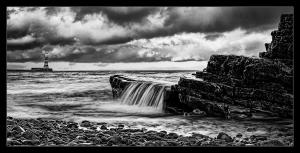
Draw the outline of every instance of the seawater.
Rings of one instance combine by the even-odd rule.
[[[106,122],[110,124],[117,124],[121,123],[130,128],[141,128],[145,127],[149,130],[163,130],[184,135],[189,135],[193,133],[198,133],[215,136],[220,132],[225,132],[233,136],[238,133],[243,133],[244,135],[261,134],[271,134],[269,130],[273,127],[292,126],[284,122],[272,122],[266,123],[250,121],[243,121],[225,120],[218,118],[197,118],[167,114],[162,111],[162,104],[164,84],[176,84],[180,77],[192,77],[193,71],[149,71],[145,72],[131,71],[94,71],[90,72],[53,72],[49,73],[41,72],[7,72],[7,115],[18,118],[48,118],[59,119],[78,122],[85,120],[100,122]],[[132,84],[120,99],[113,99],[111,88],[109,81],[109,77],[116,74],[124,75],[142,80],[157,82],[156,85],[152,84],[138,83]],[[253,132],[247,132],[248,127],[254,127],[259,130]],[[144,91],[139,93],[138,89]],[[143,88],[138,88],[138,86],[143,86]]]

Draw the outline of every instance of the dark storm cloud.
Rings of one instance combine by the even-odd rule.
[[[166,21],[165,26],[171,26],[175,33],[176,32],[184,31],[185,32],[222,32],[234,30],[236,28],[240,28],[245,29],[250,31],[253,30],[260,31],[272,28],[275,28],[279,21],[280,15],[283,13],[293,13],[293,7],[222,7],[220,8],[203,10],[195,8],[180,11],[179,9],[185,9],[183,8],[169,8],[170,16]]]
[[[75,40],[71,38],[52,37],[51,37],[46,37],[42,38],[37,38],[33,41],[31,42],[27,42],[13,43],[9,41],[7,43],[7,50],[13,51],[16,50],[25,50],[34,48],[39,47],[41,47],[45,45],[61,45],[74,44],[75,42]]]
[[[220,37],[225,36],[221,33],[217,33],[215,34],[209,34],[205,36],[205,39],[213,41],[214,40]]]
[[[73,7],[71,8],[76,14],[75,21],[82,20],[83,17],[88,14],[101,13],[105,14],[110,20],[110,21],[114,22],[118,24],[127,24],[130,22],[140,22],[146,17],[150,14],[158,10],[160,8],[150,7],[103,7]]]
[[[165,56],[161,54],[151,55],[147,53],[143,54],[138,49],[122,45],[110,52],[108,48],[100,48],[97,46],[122,44],[137,39],[144,39],[148,40],[152,38],[167,36],[172,36],[176,34],[189,33],[197,32],[205,34],[204,40],[214,41],[224,36],[223,32],[228,32],[240,28],[244,30],[249,34],[277,28],[281,13],[293,13],[293,7],[235,7],[203,8],[191,7],[187,8],[179,7],[171,7],[167,8],[157,7],[71,7],[57,8],[59,7],[33,8],[22,8],[17,9],[13,8],[7,10],[7,54],[7,59],[12,62],[39,61],[41,52],[46,46],[53,46],[49,50],[56,53],[50,60],[57,61],[84,62],[105,62],[109,63],[118,62],[135,62],[174,61],[171,56]],[[245,46],[245,52],[250,53],[259,49],[257,46],[262,44],[261,40],[258,42],[251,42]],[[187,57],[176,61],[186,61],[198,59],[198,57]],[[241,48],[233,45],[230,50],[234,51]],[[174,44],[169,44],[169,46],[174,46]],[[192,56],[195,54],[189,53]]]
[[[40,48],[33,48],[35,49],[24,50],[8,51],[6,52],[7,56],[7,62],[30,62],[28,61],[35,62],[40,62],[42,58],[42,56]]]

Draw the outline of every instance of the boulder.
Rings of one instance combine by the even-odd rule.
[[[233,140],[229,135],[223,132],[220,132],[217,137],[217,139],[225,140],[227,142],[232,142]]]
[[[81,122],[80,126],[85,127],[89,127],[93,125],[88,121],[85,120]]]
[[[102,130],[108,130],[108,128],[104,125],[103,125],[99,128]]]

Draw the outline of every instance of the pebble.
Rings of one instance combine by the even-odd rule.
[[[14,126],[11,131],[15,131],[19,133],[22,133],[26,131],[20,126]]]
[[[232,142],[233,140],[229,135],[223,132],[220,132],[217,137],[217,139],[225,140],[227,142]]]
[[[37,145],[41,143],[37,140],[25,140],[21,142],[23,143],[21,144],[26,145]]]
[[[178,146],[178,143],[175,141],[167,141],[168,145],[171,146]]]
[[[281,141],[277,140],[268,140],[270,141],[265,141],[260,144],[263,146],[284,146],[284,145]]]
[[[76,123],[69,123],[67,126],[67,127],[72,129],[72,128],[76,129],[74,128],[78,128],[78,124]]]
[[[178,134],[174,133],[169,133],[168,135],[167,133],[167,138],[176,139],[179,137]]]
[[[107,130],[108,128],[104,125],[103,125],[99,128],[102,130]]]
[[[115,144],[117,144],[121,142],[122,141],[122,137],[118,136],[111,136],[109,139],[109,141],[111,141]]]
[[[242,136],[241,132],[240,134],[239,132],[236,136],[237,138],[241,138]]]
[[[30,130],[25,131],[22,135],[22,137],[23,137],[27,139],[34,140],[34,139],[38,139],[38,137]]]
[[[252,132],[256,131],[256,128],[252,127],[254,128],[247,128],[246,132],[247,131],[248,132]]]
[[[206,116],[207,115],[206,112],[202,111],[198,109],[194,109],[192,113],[192,115],[202,116]]]
[[[88,121],[85,120],[81,122],[80,126],[85,127],[90,127],[91,125],[92,124]]]
[[[119,128],[124,128],[124,125],[123,124],[119,124],[118,127]]]

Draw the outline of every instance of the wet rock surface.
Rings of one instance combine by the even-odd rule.
[[[211,137],[198,133],[194,133],[189,136],[183,136],[173,132],[160,131],[148,130],[144,128],[142,129],[130,129],[117,124],[107,129],[94,129],[93,126],[104,126],[94,122],[89,122],[90,124],[82,129],[81,127],[77,126],[68,127],[68,125],[75,123],[60,120],[38,119],[20,119],[14,118],[13,120],[17,126],[13,127],[7,125],[8,134],[21,128],[25,131],[19,130],[22,133],[18,133],[7,135],[7,146],[88,146],[143,146],[152,147],[175,146],[293,146],[294,141],[293,136],[290,136],[291,132],[293,135],[293,130],[287,128],[283,130],[281,135],[276,137],[268,138],[262,135],[253,135],[249,137],[238,136],[234,137],[230,136],[224,132],[220,132],[217,137]],[[46,125],[53,127],[51,130],[47,130],[43,127]],[[24,125],[31,124],[32,128]],[[85,120],[84,123],[88,123]]]
[[[293,14],[283,14],[280,19],[280,21],[278,26],[278,30],[276,30],[271,33],[272,37],[272,41],[271,43],[267,43],[265,44],[266,50],[268,52],[262,52],[260,53],[260,57],[264,58],[275,59],[292,60],[293,58],[293,26],[294,22],[293,18]]]

